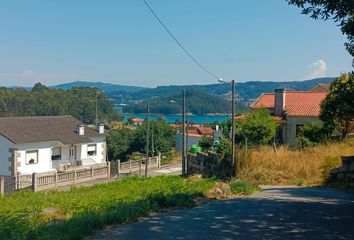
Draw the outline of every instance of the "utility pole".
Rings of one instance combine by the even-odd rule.
[[[235,158],[235,127],[236,129],[235,122],[235,80],[228,81],[224,81],[224,80],[220,78],[218,81],[221,83],[231,84],[232,91],[232,105],[231,103],[232,111],[232,116],[231,123],[232,121],[231,137],[231,141],[232,145],[231,150],[231,159],[232,165],[234,169],[234,173],[236,176],[237,167],[236,169]]]
[[[146,154],[145,171],[145,178],[147,178],[148,174],[149,157],[149,128],[150,127],[149,124],[149,116],[150,112],[149,105],[149,101],[147,101],[147,128],[146,145]]]
[[[185,176],[186,170],[185,172],[186,165],[185,167],[186,151],[185,153],[186,137],[185,120],[185,90],[183,90],[182,93],[182,176]]]
[[[154,121],[152,121],[151,124],[151,135],[152,149],[152,156],[155,156],[154,152],[155,154],[155,150],[154,141],[155,143],[154,138]]]
[[[235,162],[235,80],[233,80],[231,81],[232,89],[232,131],[231,135],[232,141],[232,166],[233,166],[235,171],[235,175],[237,174],[236,172],[237,170]]]
[[[95,106],[96,104],[95,109],[95,124],[97,130],[99,122],[98,115],[98,91],[96,91],[95,104],[96,102]]]

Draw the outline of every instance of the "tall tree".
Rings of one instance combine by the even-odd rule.
[[[321,105],[321,110],[320,119],[324,122],[324,126],[330,134],[334,131],[339,131],[344,139],[352,129],[353,125],[354,113],[354,72],[350,73],[343,74],[332,82],[330,87],[330,91]]]
[[[294,5],[302,9],[302,13],[308,15],[312,18],[317,19],[321,19],[325,20],[332,19],[337,22],[340,27],[343,34],[347,36],[349,41],[345,44],[346,48],[350,54],[354,57],[354,0],[287,0],[288,4]],[[354,59],[353,64],[354,66]]]

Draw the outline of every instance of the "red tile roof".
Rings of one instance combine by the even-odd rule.
[[[212,128],[210,127],[203,127],[199,126],[201,127],[196,127],[196,130],[200,133],[198,134],[205,135],[213,135],[213,131],[214,132]]]
[[[274,108],[274,93],[262,93],[259,98],[253,103],[252,103],[250,107],[253,109],[253,108],[257,109],[255,108]]]
[[[326,92],[309,92],[291,91],[287,91],[285,99],[285,107],[286,115],[293,116],[319,116],[320,112],[320,105],[328,93]],[[251,106],[252,109],[255,109],[263,107],[266,108],[274,108],[274,104],[275,98],[273,93],[267,93],[261,95]]]
[[[132,118],[132,121],[136,123],[143,123],[144,121],[144,119],[136,118]]]

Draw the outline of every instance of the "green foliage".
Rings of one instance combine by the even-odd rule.
[[[321,110],[320,119],[324,122],[324,126],[326,130],[330,133],[337,131],[341,133],[342,138],[345,138],[350,131],[353,126],[351,123],[352,119],[354,119],[354,72],[352,72],[347,74],[343,74],[332,82],[330,87],[330,91],[321,105]]]
[[[322,175],[324,180],[327,181],[329,179],[330,175],[330,170],[334,168],[338,167],[342,164],[341,163],[340,157],[334,156],[327,156],[324,161],[322,165],[321,164]]]
[[[231,156],[231,146],[232,148],[231,140],[229,138],[225,138],[221,137],[220,139],[219,137],[219,142],[216,146],[215,144],[215,151],[218,155],[220,159],[222,159],[229,160],[230,162]]]
[[[109,132],[109,133],[107,137],[107,143],[108,149],[109,159],[114,160],[118,160],[118,159],[123,161],[127,160],[128,155],[132,153],[131,147],[132,143],[134,140],[134,132],[129,128],[122,128],[118,129],[115,129]]]
[[[296,6],[302,8],[302,13],[308,15],[312,18],[316,19],[320,18],[324,20],[332,19],[340,25],[342,33],[347,36],[349,41],[345,44],[346,48],[350,54],[354,57],[354,13],[353,0],[287,0],[288,3]]]
[[[108,98],[99,89],[86,87],[74,88],[66,91],[60,90],[50,89],[38,82],[31,91],[20,89],[0,88],[0,117],[25,116],[64,115],[68,114],[86,123],[94,123],[95,119],[95,102],[96,92],[99,92],[99,97],[98,112],[101,122],[108,123],[119,118],[118,114],[114,110],[110,101],[102,100]]]
[[[235,180],[230,181],[229,185],[231,189],[231,192],[235,194],[242,194],[249,195],[253,193],[259,189],[255,186],[251,184],[238,179],[237,179]]]
[[[301,135],[297,137],[297,146],[302,147],[311,147],[326,142],[328,138],[327,137],[328,133],[326,129],[324,127],[322,123],[317,122],[309,125],[304,125],[302,129]]]
[[[236,142],[244,142],[247,138],[248,143],[252,145],[257,145],[268,144],[274,137],[276,132],[277,124],[270,114],[264,109],[260,109],[247,113],[245,120],[238,121],[236,129],[236,138],[239,140]]]
[[[202,149],[205,153],[206,152],[210,151],[214,143],[214,141],[213,137],[207,135],[203,135],[198,144]]]
[[[0,198],[0,233],[1,239],[14,239],[18,240],[25,239],[81,239],[108,224],[121,223],[125,223],[146,215],[153,211],[157,211],[162,208],[180,206],[178,207],[195,206],[194,198],[203,197],[214,186],[214,181],[205,179],[184,180],[180,177],[162,176],[147,179],[133,178],[128,178],[110,183],[97,185],[90,187],[73,188],[69,191],[31,192],[18,192],[6,197]],[[46,208],[52,210],[46,212]]]
[[[136,130],[132,130],[129,128],[124,128],[120,129],[112,130],[107,137],[107,143],[109,154],[110,160],[115,160],[119,159],[124,161],[128,159],[133,152],[142,153],[146,153],[146,134],[147,126],[145,121],[143,125],[138,126]],[[149,149],[151,153],[155,153],[159,152],[165,154],[169,153],[175,146],[175,133],[173,129],[166,123],[162,119],[158,119],[150,122],[150,140]]]
[[[156,152],[166,153],[170,152],[175,145],[175,132],[167,123],[160,119],[161,120],[157,119],[159,120],[150,121],[150,136],[149,147],[150,151]],[[146,152],[146,143],[147,123],[145,122],[136,129],[134,141],[132,147],[133,151]]]

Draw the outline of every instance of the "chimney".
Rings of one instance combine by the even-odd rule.
[[[82,135],[84,135],[85,131],[84,125],[80,125],[78,126],[77,127],[77,134]]]
[[[274,115],[282,117],[285,109],[286,95],[286,91],[283,89],[276,89],[275,92],[275,96],[274,111]]]
[[[98,129],[97,128],[98,133],[103,134],[104,132],[104,125],[103,124],[99,124]]]

